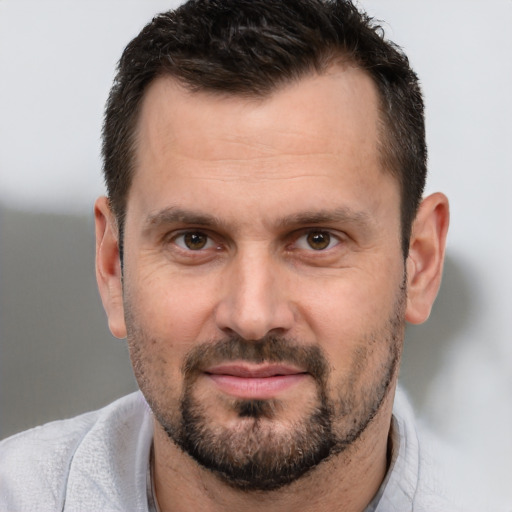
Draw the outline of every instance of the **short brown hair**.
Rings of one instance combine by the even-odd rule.
[[[142,99],[148,84],[161,75],[171,75],[191,91],[215,91],[244,96],[263,96],[269,94],[280,85],[314,72],[320,73],[336,60],[348,60],[367,72],[373,79],[379,92],[381,123],[379,146],[383,167],[395,176],[401,187],[401,217],[403,254],[407,256],[412,222],[422,197],[426,176],[426,151],[423,101],[417,77],[403,52],[390,41],[385,40],[381,27],[347,0],[191,0],[175,10],[158,15],[128,44],[119,62],[116,77],[107,102],[103,131],[104,174],[111,207],[117,219],[121,245],[122,241],[126,200],[133,176],[136,146],[136,128]]]

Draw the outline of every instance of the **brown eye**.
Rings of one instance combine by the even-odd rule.
[[[183,235],[183,240],[184,244],[188,249],[193,250],[199,250],[205,248],[208,242],[208,236],[203,233],[199,232],[188,232]]]
[[[320,231],[316,231],[308,234],[306,239],[307,239],[308,246],[315,250],[323,250],[329,247],[331,241],[331,237],[329,233]]]

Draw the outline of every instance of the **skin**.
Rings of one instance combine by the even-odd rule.
[[[97,278],[112,333],[118,337],[128,336],[131,358],[141,388],[159,419],[175,421],[185,384],[182,365],[193,348],[235,335],[250,343],[270,335],[281,336],[301,346],[318,346],[329,365],[325,392],[333,405],[349,394],[356,400],[349,414],[335,406],[334,430],[341,435],[349,430],[351,422],[367,413],[362,404],[367,396],[375,397],[393,353],[400,357],[405,319],[416,324],[427,319],[440,283],[448,218],[448,202],[441,193],[424,198],[412,230],[409,258],[404,263],[400,242],[400,200],[398,183],[381,165],[378,152],[378,101],[374,85],[365,73],[348,65],[286,85],[263,100],[185,91],[170,77],[159,78],[148,88],[140,115],[136,170],[127,203],[122,285],[116,224],[105,198],[99,198],[95,207],[97,234]],[[177,448],[156,419],[154,437],[156,493],[161,510],[326,510],[361,511],[370,502],[385,476],[388,438],[397,371],[395,367],[377,410],[361,434],[345,450],[327,459],[294,483],[271,492],[249,492],[234,488]],[[262,423],[265,431],[284,435],[311,410],[317,398],[317,382],[307,373],[276,390],[246,386],[224,387],[205,373],[200,373],[191,388],[195,400],[203,405],[210,424],[230,433],[254,424],[254,418],[240,418],[234,411],[233,400],[240,397],[274,399],[280,404],[276,414]],[[184,232],[207,234],[207,244],[197,251],[187,248]],[[317,251],[311,247],[309,233],[331,236],[328,246]],[[398,319],[394,337],[389,334],[391,319]],[[251,370],[259,366],[240,361]]]

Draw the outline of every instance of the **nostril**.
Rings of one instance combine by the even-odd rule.
[[[294,315],[284,307],[271,307],[264,309],[249,308],[245,309],[236,308],[228,303],[226,304],[220,304],[215,312],[215,319],[218,329],[228,336],[236,335],[246,340],[259,340],[269,335],[280,336],[284,335],[292,328],[294,320]]]

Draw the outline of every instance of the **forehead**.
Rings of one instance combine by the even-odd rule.
[[[328,189],[336,186],[343,193],[372,194],[370,185],[377,180],[389,178],[389,173],[382,173],[378,150],[379,102],[375,85],[367,74],[356,67],[346,65],[333,67],[321,75],[311,75],[286,85],[264,98],[254,98],[206,92],[190,92],[171,77],[160,77],[149,86],[143,101],[138,125],[135,174],[128,198],[128,210],[135,195],[142,201],[144,209],[167,207],[166,202],[181,201],[176,194],[182,193],[192,182],[196,188],[195,202],[206,201],[205,207],[211,207],[210,199],[198,192],[207,189],[235,205],[236,195],[257,190],[260,197],[287,194],[287,201],[299,197],[304,186]],[[243,190],[239,187],[245,183],[253,188]],[[213,187],[221,182],[222,189]]]
[[[341,66],[334,66],[321,75],[313,74],[291,83],[286,84],[269,95],[262,97],[250,97],[205,91],[189,92],[170,76],[159,77],[149,86],[144,98],[138,125],[138,157],[159,154],[163,156],[170,152],[187,154],[192,152],[196,157],[225,158],[227,148],[236,156],[237,148],[246,156],[251,145],[254,156],[272,152],[278,153],[295,150],[300,153],[329,151],[350,156],[353,150],[372,152],[376,151],[379,108],[376,87],[366,72],[348,64]],[[231,148],[221,147],[217,142],[232,142]],[[309,137],[308,145],[304,145],[304,136]],[[275,139],[275,133],[280,133],[281,137]]]

